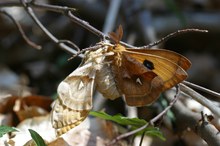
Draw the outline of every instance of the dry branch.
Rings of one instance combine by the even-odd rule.
[[[175,122],[177,123],[176,126],[178,132],[181,132],[187,129],[188,127],[206,141],[209,146],[219,146],[220,144],[220,134],[218,130],[210,123],[206,121],[201,121],[201,115],[198,113],[193,112],[191,111],[187,108],[179,101],[177,101],[175,105],[172,107],[172,111],[174,112],[176,120]],[[168,96],[165,97],[170,101],[173,100]]]
[[[180,84],[181,91],[182,91],[187,94],[195,100],[197,101],[206,107],[210,109],[213,113],[214,114],[219,118],[220,118],[220,108],[218,107],[213,103],[211,103],[213,102],[209,100],[200,94],[188,87],[186,85]]]

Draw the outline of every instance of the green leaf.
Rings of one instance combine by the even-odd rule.
[[[115,122],[121,125],[128,125],[136,127],[139,127],[144,125],[148,123],[145,120],[136,118],[131,118],[125,117],[120,114],[118,114],[113,116],[106,114],[108,113],[96,111],[92,111],[91,110],[90,115],[98,117],[106,120],[110,120]]]
[[[43,139],[38,133],[31,129],[28,129],[30,133],[32,138],[35,142],[37,146],[46,146],[46,145]]]
[[[13,127],[12,127],[1,125],[0,128],[0,137],[1,137],[5,134],[11,132],[19,131]]]
[[[148,122],[145,121],[145,120],[137,118],[131,118],[125,117],[119,114],[113,116],[106,114],[108,113],[96,111],[92,111],[91,110],[90,115],[94,116],[107,120],[113,121],[121,125],[128,125],[132,127],[130,128],[134,130],[141,127],[147,124]],[[145,134],[158,137],[159,138],[162,140],[165,140],[165,138],[161,132],[160,132],[159,128],[153,127],[148,127],[143,130],[137,133],[138,134],[143,134],[141,133],[145,132]]]

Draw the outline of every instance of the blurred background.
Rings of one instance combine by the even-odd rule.
[[[107,34],[108,32],[113,31],[121,24],[124,30],[123,41],[136,46],[143,46],[158,40],[167,35],[180,29],[193,28],[204,29],[210,31],[207,33],[190,32],[176,36],[154,47],[167,49],[175,51],[184,55],[190,59],[192,63],[192,67],[188,70],[189,76],[187,80],[194,83],[216,91],[220,92],[220,34],[220,0],[181,0],[177,1],[173,0],[83,0],[36,0],[37,3],[65,6],[76,8],[76,10],[73,14],[86,21],[99,30]],[[37,50],[31,47],[24,41],[14,23],[7,17],[0,13],[0,92],[5,94],[8,93],[15,95],[26,95],[25,91],[35,94],[53,97],[56,97],[56,89],[59,83],[80,64],[81,58],[77,58],[67,61],[72,55],[61,49],[44,34],[21,7],[6,6],[5,4],[12,2],[18,3],[19,1],[0,0],[0,8],[5,10],[9,13],[20,23],[28,38],[37,44],[42,46],[42,50]],[[71,21],[65,16],[59,13],[44,10],[40,8],[34,8],[36,15],[46,28],[59,39],[64,39],[72,41],[82,49],[93,45],[100,41],[99,37]],[[120,105],[124,103],[120,98],[115,101],[107,101],[107,105],[112,106],[113,102],[115,107],[113,113],[123,113],[124,111]]]

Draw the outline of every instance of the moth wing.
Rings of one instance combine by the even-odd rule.
[[[163,80],[163,84],[164,83],[162,91],[163,91],[172,87],[181,82],[187,78],[187,74],[185,70],[180,66],[174,62],[164,57],[151,54],[140,53],[138,52],[125,51],[124,54],[129,56],[129,57],[133,58],[137,61],[143,64],[144,62],[145,61],[150,62],[153,68],[152,71]],[[169,54],[166,55],[169,56]]]
[[[86,64],[81,66],[74,71],[63,80],[59,85],[57,90],[58,94],[59,97],[63,105],[64,105],[73,110],[88,110],[92,108],[92,98],[94,90],[94,83],[96,71],[93,67],[92,64],[92,62]]]
[[[57,135],[59,136],[65,133],[71,129],[78,125],[88,116],[89,110],[73,110],[62,104],[62,103],[59,98],[55,101],[55,103],[53,107],[51,116],[52,124],[52,125],[56,130]]]
[[[175,63],[185,70],[189,69],[191,65],[191,63],[187,58],[180,54],[173,51],[162,49],[126,49],[130,52],[137,52],[141,53],[154,55],[158,56],[163,57]]]
[[[114,65],[113,64],[112,69],[115,74],[115,78],[118,86],[120,90],[120,92],[124,94],[126,101],[127,104],[131,106],[141,106],[150,104],[157,99],[163,87],[163,80],[152,71],[146,68],[144,65],[128,55],[122,54],[121,58],[122,62],[121,66]]]

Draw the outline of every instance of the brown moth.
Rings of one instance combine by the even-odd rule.
[[[116,85],[120,94],[124,95],[127,104],[131,106],[141,106],[148,105],[155,101],[159,97],[160,93],[166,90],[171,88],[177,84],[181,82],[187,78],[187,74],[186,71],[191,65],[190,61],[185,57],[175,52],[167,50],[159,49],[135,49],[127,48],[119,44],[123,34],[122,28],[120,25],[116,33],[113,32],[109,34],[111,38],[115,43],[115,45],[108,47],[109,51],[115,52],[113,56],[110,56],[106,59],[112,60],[111,67],[113,73],[115,78]]]

